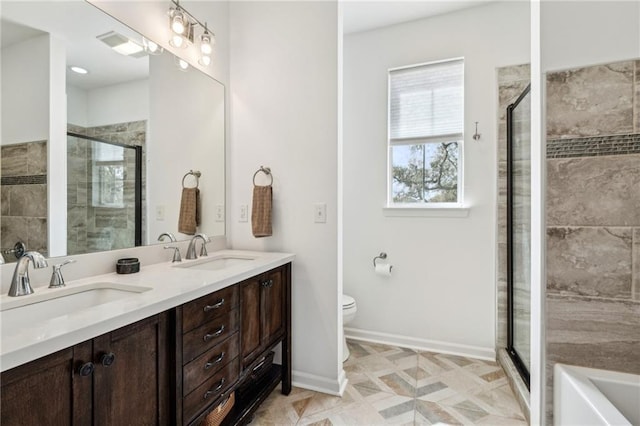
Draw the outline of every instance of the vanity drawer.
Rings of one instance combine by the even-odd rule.
[[[185,395],[191,392],[198,386],[215,374],[227,363],[238,356],[239,352],[239,334],[236,332],[231,336],[220,344],[215,346],[183,367],[183,394]]]
[[[237,379],[239,374],[239,356],[234,359],[221,369],[213,376],[206,381],[183,399],[183,418],[185,425],[194,419],[193,418],[210,404],[216,401],[219,396],[233,385]]]
[[[205,296],[183,305],[183,309],[182,332],[185,333],[225,313],[238,306],[238,291],[237,284],[226,288]]]
[[[201,354],[220,343],[238,330],[239,320],[238,309],[233,309],[226,315],[217,317],[203,325],[190,331],[183,336],[183,364],[186,364]]]

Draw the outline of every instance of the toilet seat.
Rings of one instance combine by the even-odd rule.
[[[345,309],[353,307],[355,304],[356,303],[354,298],[350,296],[343,294],[342,297],[342,308]]]

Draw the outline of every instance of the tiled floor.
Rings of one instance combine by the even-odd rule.
[[[458,424],[471,425],[526,425],[523,415],[510,389],[503,371],[495,362],[485,361],[456,356],[425,352],[362,342],[349,341],[351,356],[344,366],[349,382],[342,398],[298,388],[294,388],[289,396],[282,396],[278,387],[259,409],[251,425],[367,425],[390,424],[413,425]]]

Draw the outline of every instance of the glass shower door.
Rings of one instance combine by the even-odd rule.
[[[508,284],[508,351],[527,386],[529,386],[530,352],[530,291],[531,195],[531,179],[530,156],[531,148],[530,125],[530,86],[528,86],[515,102],[507,108],[507,204]]]

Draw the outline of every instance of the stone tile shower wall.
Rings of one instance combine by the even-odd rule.
[[[498,356],[498,360],[505,370],[511,386],[526,417],[529,418],[529,397],[526,387],[505,351],[507,344],[507,136],[506,111],[508,106],[514,103],[530,82],[530,67],[527,63],[523,65],[505,67],[497,69],[498,89],[498,177],[498,198],[497,202],[498,228],[497,233],[498,249],[497,282],[496,280],[497,308],[496,352]]]
[[[547,418],[551,425],[553,390],[553,365],[557,362],[640,374],[640,61],[636,60],[569,70],[547,74],[547,192],[546,196],[547,252],[546,340],[547,362]]]
[[[68,136],[68,217],[67,221],[68,247],[68,254],[93,252],[134,246],[135,212],[133,198],[127,200],[127,206],[121,209],[98,207],[92,206],[91,179],[91,170],[92,152],[86,140]],[[146,120],[87,128],[72,125],[68,125],[68,131],[126,145],[143,147],[143,159],[146,151]],[[128,194],[133,194],[135,167],[133,153],[127,153],[125,158],[127,175],[132,179],[125,180],[125,188]],[[143,161],[142,180],[142,242],[146,241],[144,233],[145,227],[145,161]]]
[[[20,241],[24,243],[28,250],[36,250],[47,256],[48,249],[47,210],[47,141],[36,141],[27,143],[22,143],[2,146],[0,154],[1,160],[1,179],[0,190],[1,194],[0,241],[0,247],[2,251],[12,248],[16,242]],[[8,263],[16,260],[13,255],[7,253],[4,257]]]

